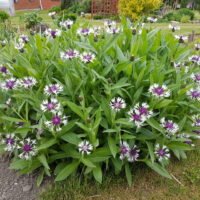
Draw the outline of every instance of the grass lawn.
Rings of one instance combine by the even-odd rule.
[[[186,34],[188,35],[192,33],[192,31],[196,31],[194,32],[200,34],[200,24],[184,23],[180,23],[181,30],[176,32],[178,34]],[[25,13],[33,12],[31,11],[17,11],[16,15],[15,16],[11,18],[11,22],[15,27],[19,27],[23,29],[25,28],[25,25],[23,21],[23,17]],[[48,11],[36,11],[34,12],[38,12],[39,16],[43,18],[44,23],[48,24],[53,27],[55,26],[53,23],[52,19],[48,16]],[[146,24],[146,27],[157,28],[168,31],[170,31],[168,28],[169,23],[157,23],[153,24]],[[78,18],[78,20],[82,22],[83,23],[87,23],[95,25],[101,25],[103,24],[102,20],[94,20]]]
[[[72,178],[67,181],[49,186],[41,195],[40,200],[108,200],[174,200],[200,200],[200,167],[200,151],[199,149],[196,151],[188,153],[188,159],[183,161],[179,161],[175,160],[170,164],[169,169],[170,173],[174,176],[176,180],[170,180],[162,177],[153,172],[145,167],[141,167],[136,169],[134,174],[134,184],[132,187],[128,187],[125,179],[120,178],[123,176],[106,176],[103,184],[99,185],[90,181],[83,181],[80,183],[76,178]]]

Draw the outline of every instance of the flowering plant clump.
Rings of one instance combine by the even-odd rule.
[[[195,48],[189,49],[184,36],[173,37],[172,33],[163,32],[157,29],[153,30],[147,30],[139,25],[132,25],[129,21],[123,20],[120,25],[110,21],[106,21],[104,27],[89,27],[84,24],[74,24],[69,21],[63,22],[63,29],[47,29],[44,34],[36,34],[32,36],[21,35],[16,38],[12,44],[2,47],[0,58],[0,117],[1,121],[0,132],[0,152],[8,152],[13,155],[11,167],[24,173],[29,173],[37,169],[39,170],[38,185],[45,175],[56,175],[55,181],[65,180],[69,175],[80,172],[94,177],[98,182],[102,182],[103,172],[114,170],[117,175],[124,170],[128,181],[131,185],[133,167],[136,162],[143,163],[161,175],[171,179],[170,173],[165,169],[171,157],[175,155],[178,159],[186,158],[186,152],[195,148],[192,141],[200,137],[200,78],[199,57]]]

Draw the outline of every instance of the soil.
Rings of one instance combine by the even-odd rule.
[[[10,170],[9,167],[9,163],[8,159],[7,159],[0,157],[0,200],[37,200],[38,198],[37,199],[39,192],[39,187],[38,189],[35,183],[35,177],[34,177],[30,175],[21,175],[13,170]]]

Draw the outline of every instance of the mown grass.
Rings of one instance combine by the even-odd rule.
[[[11,17],[11,21],[12,25],[20,29],[25,30],[25,25],[23,20],[26,13],[33,12],[37,12],[39,15],[43,20],[43,22],[51,26],[51,27],[55,27],[55,25],[52,20],[48,15],[48,11],[18,11],[14,17]],[[194,24],[190,23],[180,23],[181,30],[176,32],[178,34],[185,34],[189,35],[190,34],[194,31],[196,33],[200,34],[200,25],[195,23]],[[146,27],[149,28],[153,28],[151,29],[158,28],[165,31],[170,31],[168,28],[169,23],[162,23],[148,24],[147,22]],[[78,18],[78,21],[82,23],[82,24],[86,23],[94,25],[103,25],[103,20],[95,20],[84,18]]]
[[[128,187],[125,179],[121,176],[107,175],[104,179],[104,181],[102,185],[89,181],[85,180],[80,182],[77,178],[72,178],[67,181],[50,185],[41,194],[39,200],[159,200],[200,200],[200,167],[200,150],[199,149],[188,153],[188,159],[181,161],[173,160],[169,167],[169,171],[176,179],[170,180],[162,177],[153,172],[146,167],[137,168],[134,173],[134,183],[132,187]]]

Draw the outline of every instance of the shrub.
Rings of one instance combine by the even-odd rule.
[[[39,15],[35,12],[31,13],[29,13],[25,14],[24,19],[24,20],[26,24],[26,28],[30,29],[35,27],[37,25],[41,23],[42,22],[42,18],[38,16]]]
[[[170,159],[170,154],[175,156],[179,159],[186,158],[186,151],[193,149],[192,141],[199,136],[199,110],[200,92],[198,88],[199,78],[198,56],[189,57],[192,52],[187,45],[178,42],[171,33],[163,32],[156,29],[152,31],[143,30],[141,35],[133,34],[129,22],[123,20],[121,28],[114,23],[107,22],[106,29],[98,34],[93,35],[93,31],[84,28],[84,32],[79,31],[79,25],[75,24],[73,28],[63,31],[60,37],[59,31],[49,30],[45,37],[39,34],[31,37],[20,52],[11,45],[2,50],[0,56],[1,89],[0,94],[1,101],[0,112],[1,125],[0,129],[2,141],[0,147],[1,151],[11,151],[13,156],[11,167],[24,173],[29,173],[35,170],[39,170],[38,184],[40,184],[45,174],[49,176],[53,173],[56,177],[56,181],[61,181],[76,172],[86,176],[93,176],[98,182],[102,182],[103,174],[113,170],[116,174],[124,171],[130,185],[135,163],[143,163],[167,178],[172,178],[165,168]],[[187,62],[187,67],[182,63]]]
[[[80,14],[82,12],[86,13],[90,13],[91,11],[91,0],[82,0],[84,1],[76,2],[70,6],[67,10],[68,10],[68,12]]]
[[[189,16],[191,21],[192,20],[193,20],[195,15],[193,11],[189,9],[185,8],[178,10],[178,14],[180,14],[182,16]]]
[[[162,3],[162,1],[160,0],[146,0],[142,1],[138,0],[128,0],[130,1],[124,0],[119,0],[119,9],[121,14],[125,16],[129,17],[134,20],[138,19],[141,15],[147,14],[148,12],[156,9],[160,7]]]
[[[5,12],[0,10],[0,22],[4,22],[9,19],[9,15]]]
[[[63,10],[59,15],[57,19],[57,25],[58,23],[58,27],[61,21],[65,21],[65,20],[69,19],[75,22],[77,19],[77,15],[74,13],[70,13],[66,10]]]
[[[186,15],[189,20],[193,20],[194,18],[194,12],[188,9],[180,9],[180,10],[173,12],[171,12],[167,14],[162,18],[169,21],[177,21],[181,22],[182,17],[184,19]]]
[[[61,7],[59,6],[55,6],[53,7],[48,11],[50,12],[54,12],[59,13],[61,11]]]
[[[185,15],[183,16],[182,17],[180,21],[183,23],[187,23],[190,22],[190,17]]]

